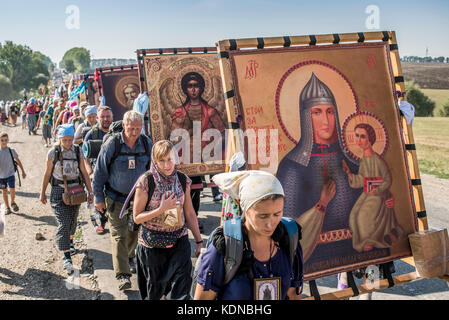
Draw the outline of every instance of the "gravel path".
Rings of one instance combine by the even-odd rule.
[[[16,185],[17,201],[20,208],[19,212],[6,216],[5,236],[0,239],[0,300],[45,300],[49,299],[66,300],[87,300],[96,299],[98,292],[95,280],[92,274],[92,263],[86,255],[86,245],[78,228],[76,247],[79,253],[72,257],[76,270],[73,277],[68,278],[63,266],[62,254],[58,251],[54,240],[56,232],[56,220],[49,204],[43,205],[39,200],[40,188],[45,165],[46,154],[48,149],[44,147],[41,136],[30,136],[20,126],[14,127],[3,126],[0,130],[5,131],[9,134],[10,142],[10,147],[16,149],[27,173],[27,178],[22,180],[22,187]],[[44,239],[36,240],[36,234],[41,233]],[[88,222],[78,221],[79,226]],[[49,197],[50,187],[47,188],[47,197]]]

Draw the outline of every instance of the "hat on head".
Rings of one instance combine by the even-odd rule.
[[[58,132],[57,136],[58,138],[67,137],[74,137],[75,133],[75,128],[73,124],[64,124],[57,127]]]
[[[91,114],[97,114],[97,107],[93,105],[94,106],[90,106],[85,109],[84,112],[85,117],[86,117]]]
[[[229,194],[233,198],[239,200],[243,213],[246,213],[247,210],[257,202],[267,196],[272,195],[280,195],[284,196],[284,191],[282,185],[276,177],[270,173],[257,170],[253,170],[249,171],[245,171],[231,172],[215,175],[212,179],[222,192]]]

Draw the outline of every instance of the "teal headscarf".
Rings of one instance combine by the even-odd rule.
[[[64,124],[57,127],[58,132],[57,136],[58,138],[67,137],[74,137],[75,133],[75,126],[72,124]]]

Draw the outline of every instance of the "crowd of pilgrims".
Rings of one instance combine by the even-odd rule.
[[[45,171],[41,184],[40,201],[45,205],[49,202],[57,220],[56,243],[63,256],[63,267],[70,276],[74,271],[72,256],[77,253],[73,240],[81,205],[91,209],[93,223],[99,236],[103,236],[108,227],[111,240],[111,253],[116,281],[120,291],[132,288],[130,279],[135,273],[142,300],[178,299],[225,299],[242,300],[265,299],[300,299],[303,285],[301,238],[301,228],[296,222],[283,220],[284,191],[278,179],[272,175],[261,171],[247,171],[241,153],[233,157],[235,172],[218,174],[212,177],[216,185],[214,200],[219,201],[224,197],[223,207],[231,201],[238,206],[235,217],[222,214],[220,226],[216,226],[208,241],[203,241],[201,233],[204,229],[197,219],[202,189],[192,187],[198,177],[189,177],[178,170],[179,159],[173,144],[167,140],[154,142],[143,133],[144,119],[139,112],[131,110],[124,115],[119,132],[112,133],[114,114],[109,106],[97,106],[60,97],[46,97],[2,103],[1,122],[15,127],[18,115],[22,116],[22,129],[35,136],[41,130],[44,148],[48,148]],[[230,258],[225,248],[228,239],[224,226],[228,218],[239,218],[238,228],[241,236],[240,262],[229,268],[224,261]],[[75,186],[82,186],[86,195],[84,203],[67,204],[63,196]],[[90,140],[103,140],[99,154],[95,159],[87,158],[83,146]],[[298,233],[292,242],[287,233],[287,223],[293,224]],[[191,260],[192,254],[200,259],[194,269]],[[188,240],[188,228],[195,240]],[[49,200],[47,196],[48,184],[51,188]]]

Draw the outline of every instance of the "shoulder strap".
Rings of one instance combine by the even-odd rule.
[[[242,225],[240,216],[239,216],[232,219],[224,221],[223,230],[225,238],[225,255],[224,259],[225,269],[224,284],[229,283],[233,278],[237,272],[242,261],[243,249],[243,237],[241,227]]]
[[[99,138],[99,126],[100,125],[96,124],[92,127],[92,135],[91,135],[93,140],[98,140]]]
[[[294,219],[287,217],[282,217],[281,220],[282,224],[286,227],[289,238],[289,250],[290,260],[293,265],[293,262],[296,254],[296,250],[298,245],[298,241],[300,240],[300,230],[298,225]]]
[[[155,189],[155,184],[153,175],[150,172],[147,176],[148,184],[148,195],[147,202],[145,208],[146,208],[151,200],[152,197]]]
[[[151,152],[148,139],[145,136],[141,135],[142,137],[146,155],[150,155],[151,153]],[[147,164],[146,169],[149,170],[151,166],[151,155],[150,158]]]
[[[53,165],[50,177],[50,181],[54,180],[53,179],[53,174],[55,167],[56,164],[59,159],[60,147],[58,144],[55,148],[55,153],[53,161]]]
[[[11,148],[8,147],[9,152],[12,160],[15,171],[17,171],[17,164],[14,158]]]
[[[119,155],[121,150],[120,136],[118,135],[114,135],[112,136],[114,140],[115,148],[114,153],[109,163],[108,167],[108,171],[109,171],[113,163]]]
[[[59,156],[61,152],[61,148],[60,145],[57,145],[55,148],[55,155],[53,161],[53,166],[55,166],[55,165],[59,160],[60,156]]]
[[[75,146],[75,151],[78,164],[79,174],[79,178],[82,183],[84,183],[84,179],[83,174],[81,170],[81,160],[80,155],[81,149],[80,151],[80,146],[76,145]]]
[[[187,182],[187,176],[181,172],[179,171],[177,173],[179,181],[180,180],[184,194],[186,192]]]

